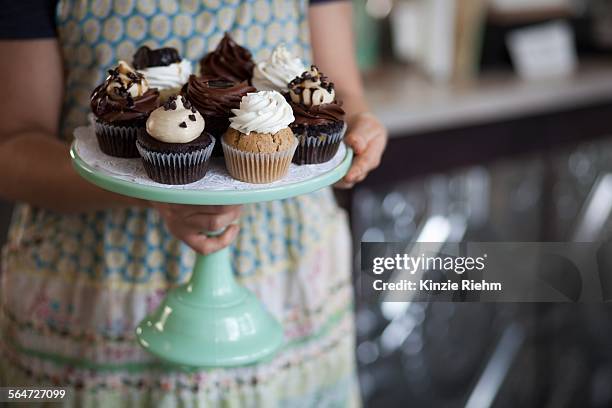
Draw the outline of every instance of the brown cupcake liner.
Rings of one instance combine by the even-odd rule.
[[[308,135],[305,133],[300,134],[298,133],[295,134],[299,142],[294,156],[292,162],[299,165],[320,164],[331,160],[337,152],[346,130],[346,123],[340,131],[333,133],[322,133],[318,135]]]
[[[286,150],[272,153],[263,153],[245,152],[235,148],[227,144],[221,139],[222,148],[224,153],[226,166],[230,175],[234,178],[248,183],[261,184],[269,183],[283,178],[288,172],[291,161],[297,147],[297,139],[292,147]]]
[[[95,120],[94,125],[95,133],[99,146],[103,153],[114,157],[129,158],[136,158],[140,157],[139,153],[136,147],[136,141],[139,134],[144,131],[144,126],[131,125],[127,126],[115,125],[97,120]]]
[[[140,153],[146,173],[153,180],[159,183],[173,185],[189,184],[202,179],[206,174],[215,142],[215,138],[211,136],[212,141],[207,147],[192,152],[184,153],[163,153],[152,151],[147,149],[138,142],[136,142],[137,149]]]

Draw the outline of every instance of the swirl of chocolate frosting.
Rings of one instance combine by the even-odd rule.
[[[204,117],[229,117],[231,114],[231,109],[239,108],[242,97],[248,93],[257,91],[245,81],[239,82],[226,80],[222,78],[206,76],[200,77],[191,75],[183,91],[194,106]]]
[[[291,126],[308,125],[322,125],[342,121],[344,120],[345,112],[342,108],[340,103],[336,102],[311,106],[305,106],[299,103],[288,101],[292,108],[295,119]]]
[[[150,112],[157,108],[158,104],[159,93],[156,88],[149,89],[145,80],[142,75],[132,70],[125,63],[120,62],[117,68],[109,71],[109,75],[104,82],[95,88],[91,95],[90,104],[92,111],[97,118],[107,122],[116,122],[141,121],[145,120]]]
[[[202,75],[218,77],[236,82],[248,81],[251,79],[254,65],[250,51],[234,42],[226,32],[224,36],[214,51],[207,54],[200,62],[201,73]]]

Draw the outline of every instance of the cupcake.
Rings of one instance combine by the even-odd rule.
[[[251,87],[246,81],[238,82],[230,81],[225,79],[209,77],[198,77],[192,75],[183,89],[183,93],[204,118],[206,122],[207,131],[219,138],[225,133],[229,126],[229,118],[231,115],[231,110],[239,108],[242,97],[251,92],[256,92],[255,88]]]
[[[341,103],[336,100],[334,86],[327,78],[318,71],[317,67],[313,65],[310,69],[289,83],[289,97],[295,120],[290,127],[300,142],[292,162],[299,164],[314,164],[323,163],[331,159],[336,153],[342,140],[345,129],[344,117],[345,113],[341,107]]]
[[[152,50],[148,46],[143,46],[138,49],[133,58],[133,66],[143,75],[151,87],[158,88],[162,102],[166,101],[170,97],[178,94],[181,88],[187,81],[192,72],[192,66],[190,61],[181,58],[177,50],[173,48],[163,48]]]
[[[255,65],[253,72],[252,84],[258,91],[269,90],[274,90],[285,94],[288,90],[288,83],[296,77],[306,70],[306,68],[300,59],[291,55],[287,49],[283,45],[279,45],[274,50],[268,59],[260,62]]]
[[[232,40],[226,31],[224,36],[214,51],[207,54],[200,62],[200,75],[205,76],[216,77],[236,82],[251,81],[254,64],[251,54],[246,48],[242,47]]]
[[[151,111],[157,108],[158,104],[159,92],[153,88],[149,88],[148,82],[143,75],[133,70],[127,63],[120,61],[117,67],[108,71],[109,75],[104,82],[94,89],[90,101],[91,108],[95,118],[94,123],[95,133],[101,150],[105,153],[112,156],[130,158],[139,157],[136,147],[136,137],[144,131],[145,122]]]
[[[242,98],[239,108],[231,110],[235,116],[230,118],[230,126],[222,139],[222,144],[227,168],[231,176],[239,180],[250,183],[269,183],[285,176],[288,170],[297,145],[297,141],[288,125],[294,120],[291,108],[282,95],[275,91],[263,91],[248,94]]]
[[[202,179],[206,173],[215,141],[214,137],[205,131],[205,120],[184,96],[171,96],[162,106],[152,112],[146,123],[146,131],[139,136],[136,144],[142,158],[147,175],[154,181],[165,184],[187,184]]]

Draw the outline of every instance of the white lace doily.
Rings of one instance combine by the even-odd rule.
[[[133,159],[117,158],[106,155],[100,150],[92,127],[80,127],[75,130],[75,148],[78,155],[85,163],[100,173],[126,181],[146,185],[171,189],[190,190],[225,191],[252,190],[270,187],[277,187],[305,181],[333,170],[342,162],[346,154],[346,148],[343,142],[333,159],[323,164],[298,166],[294,164],[290,165],[289,173],[282,179],[268,184],[252,184],[239,181],[232,178],[227,171],[222,158],[213,158],[206,176],[197,182],[185,185],[167,185],[158,183],[148,178],[140,159]]]

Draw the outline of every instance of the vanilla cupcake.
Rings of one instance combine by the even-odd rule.
[[[192,73],[192,65],[190,61],[182,58],[176,49],[168,47],[152,50],[148,46],[143,46],[138,49],[133,58],[133,65],[147,80],[150,86],[159,90],[162,102],[164,102],[171,96],[178,95],[183,85],[188,81],[189,77]]]
[[[259,91],[274,90],[285,94],[288,90],[288,83],[307,69],[304,64],[299,58],[293,56],[283,45],[279,45],[274,50],[268,59],[260,62],[255,65],[253,72],[252,85]]]
[[[215,141],[214,137],[205,131],[205,122],[203,117],[190,103],[185,97],[171,96],[163,106],[153,111],[146,122],[146,132],[138,136],[137,147],[142,159],[147,175],[154,181],[165,184],[187,184],[202,179],[206,173]]]
[[[230,118],[230,126],[222,139],[222,144],[227,168],[231,176],[242,181],[252,183],[269,183],[284,177],[287,173],[297,145],[297,141],[288,125],[294,121],[291,108],[282,95],[275,91],[263,91],[255,93],[250,93],[243,97],[239,108],[231,110],[234,116]]]
[[[297,164],[315,164],[327,162],[335,155],[343,138],[346,127],[344,120],[345,113],[341,106],[341,102],[336,99],[334,85],[313,65],[309,70],[304,72],[289,83],[289,97],[295,120],[291,125],[291,129],[299,140],[299,144],[293,162]]]

